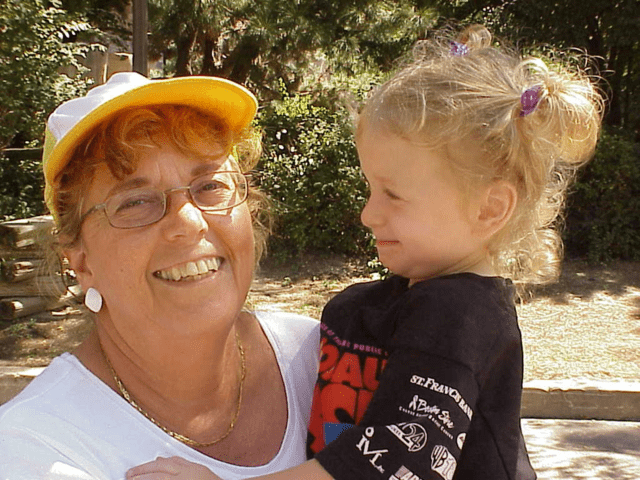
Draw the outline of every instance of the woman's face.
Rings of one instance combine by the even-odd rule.
[[[166,215],[158,222],[147,226],[128,229],[118,229],[111,226],[102,210],[90,214],[83,223],[80,246],[67,253],[84,290],[90,287],[97,289],[104,299],[102,315],[106,313],[121,336],[132,333],[141,335],[153,331],[196,335],[210,330],[216,320],[235,319],[242,307],[251,283],[254,263],[254,247],[251,217],[246,201],[228,211],[203,213],[191,201],[185,190],[169,194]],[[159,147],[145,150],[141,156],[135,172],[121,180],[114,178],[104,164],[99,167],[93,180],[84,196],[83,213],[125,188],[144,186],[164,190],[186,186],[197,176],[217,170],[236,170],[226,156],[207,163],[185,155],[166,142],[159,142]]]

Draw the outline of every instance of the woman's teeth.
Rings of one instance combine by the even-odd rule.
[[[157,271],[155,275],[160,278],[173,281],[190,280],[194,280],[198,279],[212,271],[218,271],[220,264],[220,260],[217,258],[208,258],[210,259],[199,260],[195,262],[189,262],[172,268],[167,270]]]

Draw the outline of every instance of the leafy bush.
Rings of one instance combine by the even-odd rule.
[[[568,201],[568,214],[566,224],[565,240],[568,255],[584,257],[594,262],[615,259],[640,259],[640,180],[640,145],[625,137],[622,133],[615,131],[604,131],[595,156],[582,172]]]
[[[272,253],[283,256],[314,252],[353,254],[364,254],[370,242],[366,230],[360,222],[360,212],[366,200],[366,187],[360,173],[350,119],[346,109],[332,111],[326,107],[313,104],[309,95],[284,95],[283,100],[272,104],[270,108],[261,112],[258,122],[264,132],[265,153],[260,167],[259,184],[275,203],[276,229],[269,244]]]
[[[45,210],[43,196],[44,181],[40,161],[42,153],[41,149],[31,149],[0,153],[0,221],[31,217],[43,214]]]

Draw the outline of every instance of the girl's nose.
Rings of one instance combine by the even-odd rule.
[[[381,223],[381,218],[379,209],[377,209],[374,202],[370,196],[361,213],[361,221],[366,227],[373,228]]]

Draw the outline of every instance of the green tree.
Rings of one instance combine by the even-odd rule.
[[[60,0],[62,8],[67,11],[70,15],[83,16],[93,26],[101,31],[101,42],[116,44],[124,48],[127,41],[131,41],[132,31],[132,26],[128,16],[132,2],[131,0]]]
[[[0,3],[0,30],[2,37],[0,50],[0,148],[12,147],[39,146],[42,139],[46,117],[62,101],[79,95],[87,88],[87,80],[78,75],[72,78],[59,72],[62,67],[71,66],[81,73],[84,69],[79,62],[79,57],[84,56],[91,46],[67,41],[81,32],[89,33],[93,28],[80,16],[71,16],[60,8],[59,0],[9,0]]]
[[[324,76],[342,71],[358,73],[371,66],[389,68],[396,57],[407,50],[434,20],[431,10],[418,8],[411,0],[380,1],[376,0],[301,0],[294,2],[283,2],[279,0],[150,0],[150,7],[152,51],[158,55],[175,56],[175,74],[187,75],[196,73],[223,76],[248,85],[261,94],[262,100],[268,100],[277,95],[280,80],[284,81],[289,92],[307,88]]]
[[[14,152],[11,156],[5,156],[1,151],[8,147],[40,147],[42,142],[46,118],[57,105],[67,99],[81,95],[87,88],[89,82],[80,75],[85,70],[78,61],[92,46],[73,42],[80,34],[94,33],[91,27],[80,15],[69,15],[57,0],[9,0],[0,3],[0,100],[0,220],[22,218],[42,214],[44,210],[42,190],[43,182],[39,159],[37,155]],[[63,67],[72,67],[78,74],[72,77],[59,73]]]

